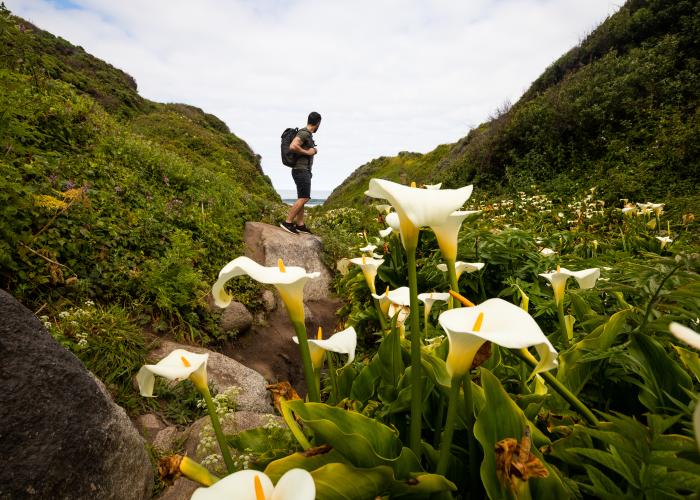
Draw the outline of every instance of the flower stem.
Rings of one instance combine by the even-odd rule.
[[[180,473],[185,477],[197,483],[208,487],[220,480],[219,478],[210,473],[205,467],[185,456],[182,456],[179,466]]]
[[[387,328],[386,319],[384,314],[380,307],[379,300],[374,298],[373,297],[373,302],[375,306],[379,320],[381,328],[383,333],[386,332]]]
[[[420,460],[421,452],[421,442],[422,408],[423,401],[422,394],[422,379],[421,374],[422,370],[421,361],[421,343],[419,311],[417,292],[417,279],[415,255],[417,247],[413,246],[406,249],[410,293],[411,345],[411,406],[410,429],[409,433],[410,439],[410,448]]]
[[[446,262],[450,284],[450,289],[456,293],[460,293],[459,292],[458,280],[454,261],[447,260]],[[456,308],[461,307],[461,304],[452,297],[450,299],[449,308]]]
[[[436,469],[436,474],[445,475],[449,464],[449,459],[457,412],[457,403],[459,396],[459,392],[462,379],[458,376],[453,376],[451,382],[451,387],[449,395],[448,407],[446,421],[440,442],[440,453],[438,463]]]
[[[320,391],[318,385],[317,385],[308,345],[306,330],[304,323],[297,321],[292,321],[299,343],[299,347],[305,379],[307,386],[307,391],[309,402],[320,402]]]
[[[553,389],[582,415],[588,423],[597,428],[601,424],[589,408],[582,402],[565,386],[548,371],[540,373],[542,377]],[[520,358],[533,368],[537,367],[537,360],[525,348],[515,351]]]
[[[235,466],[231,456],[229,447],[222,430],[220,422],[208,387],[200,389],[205,401],[210,417],[213,429],[219,445],[226,466],[229,473],[235,472]]]
[[[426,339],[428,338],[428,332],[429,312],[430,312],[426,305],[424,305],[424,318],[423,316],[424,321],[423,338]]]
[[[563,345],[567,347],[570,345],[564,312],[564,300],[563,296],[557,305],[557,313]]]
[[[297,423],[291,411],[288,407],[285,399],[281,396],[280,401],[280,406],[283,419],[297,441],[304,450],[311,448],[311,445]]]
[[[476,439],[474,435],[474,425],[475,421],[473,399],[471,386],[472,382],[469,372],[463,378],[466,423],[468,440],[469,464],[469,475],[470,483],[473,487],[478,489],[481,483],[480,478],[479,467],[480,461],[477,456],[478,452]],[[472,498],[479,497],[475,493]]]
[[[335,367],[334,356],[332,352],[327,352],[326,355],[328,367],[328,371],[331,383],[331,393],[332,403],[335,404],[339,401],[339,392],[337,379],[337,375]],[[331,404],[331,402],[328,403]]]

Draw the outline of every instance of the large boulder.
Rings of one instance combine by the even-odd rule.
[[[304,297],[306,301],[312,301],[328,298],[332,277],[330,272],[321,260],[322,248],[321,239],[317,236],[305,234],[294,235],[278,227],[258,222],[246,222],[245,226],[244,237],[246,244],[246,255],[260,264],[267,266],[277,266],[278,259],[282,259],[285,265],[303,267],[308,272],[321,272],[320,278],[307,281],[304,290]]]
[[[122,408],[113,403],[103,385],[97,381],[75,356],[61,346],[51,337],[37,318],[10,295],[0,289],[0,351],[2,358],[0,365],[0,439],[4,466],[0,468],[0,499],[46,498],[59,499],[150,499],[153,482],[152,467],[142,439]]]
[[[223,311],[220,321],[220,326],[223,332],[230,334],[236,334],[243,333],[249,330],[253,322],[253,317],[243,303],[233,301]]]
[[[254,370],[223,354],[215,352],[196,346],[184,345],[169,341],[162,341],[160,345],[148,355],[151,362],[156,362],[166,356],[175,349],[184,349],[198,353],[208,353],[207,370],[208,380],[220,394],[235,385],[240,389],[236,402],[237,410],[261,413],[271,413],[272,409],[270,396],[266,389],[267,382],[263,376]]]

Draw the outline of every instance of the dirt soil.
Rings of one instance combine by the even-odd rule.
[[[266,325],[254,324],[249,331],[224,344],[221,349],[222,353],[259,372],[271,383],[289,381],[302,397],[307,393],[298,346],[292,339],[295,333],[283,304],[278,299],[278,306],[267,316]],[[315,338],[318,326],[322,326],[325,339],[336,331],[337,320],[336,311],[343,305],[336,297],[329,297],[325,299],[305,302],[311,314],[305,321],[309,338]]]

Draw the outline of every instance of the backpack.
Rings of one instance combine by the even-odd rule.
[[[290,150],[291,143],[296,136],[298,132],[298,128],[288,128],[284,130],[281,136],[281,153],[282,163],[286,166],[290,167],[294,167],[298,158],[298,155]]]

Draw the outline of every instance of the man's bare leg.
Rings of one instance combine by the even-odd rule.
[[[287,223],[291,223],[297,218],[300,211],[301,213],[301,220],[303,224],[304,205],[308,200],[309,202],[309,198],[300,198],[289,208],[288,215],[286,221]],[[300,225],[302,223],[296,222]]]

